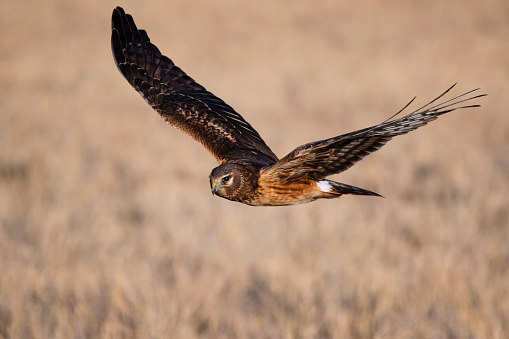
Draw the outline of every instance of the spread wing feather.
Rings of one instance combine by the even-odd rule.
[[[439,116],[458,109],[473,107],[478,107],[479,105],[456,106],[459,104],[483,96],[485,94],[464,98],[469,94],[477,90],[473,90],[434,106],[431,105],[441,98],[455,86],[454,84],[442,94],[428,104],[398,119],[393,119],[411,104],[415,98],[401,110],[391,117],[378,125],[324,140],[308,143],[297,148],[273,165],[263,171],[262,176],[275,176],[284,181],[290,181],[302,177],[307,177],[314,180],[321,180],[327,176],[345,171],[369,154],[378,150],[395,136],[402,135],[421,127],[434,120]]]
[[[250,124],[245,121],[233,108],[198,84],[178,67],[167,57],[161,54],[158,48],[151,43],[147,33],[143,30],[138,30],[131,16],[126,14],[122,8],[118,7],[113,11],[112,20],[112,31],[111,42],[114,59],[118,69],[127,80],[156,111],[164,118],[166,122],[182,130],[204,145],[216,158],[221,163],[231,160],[256,162],[265,165],[274,164],[278,159]]]

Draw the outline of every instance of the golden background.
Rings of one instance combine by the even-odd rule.
[[[0,338],[502,338],[509,336],[509,4],[508,0],[469,1],[239,1],[17,1],[0,0],[0,328]],[[379,192],[387,198],[349,196],[295,207],[253,208],[211,196],[208,175],[216,163],[200,144],[165,123],[124,80],[115,67],[110,50],[110,17],[114,6],[122,5],[162,52],[200,83],[231,105],[253,125],[280,158],[299,145],[373,125],[392,115],[417,94],[416,108],[458,81],[456,94],[478,87],[490,96],[478,100],[482,108],[454,112],[409,135],[399,137],[352,169],[332,179]]]

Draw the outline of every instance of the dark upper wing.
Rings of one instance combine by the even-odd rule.
[[[278,159],[251,125],[222,100],[215,96],[188,76],[168,58],[160,53],[157,47],[151,43],[146,32],[142,30],[138,30],[131,16],[126,14],[122,8],[118,7],[113,11],[112,20],[112,33],[111,42],[114,59],[119,70],[127,80],[158,113],[170,124],[182,130],[204,145],[216,158],[221,163],[230,160],[252,161],[267,165],[274,163]]]
[[[432,101],[419,109],[408,114],[398,119],[392,119],[406,108],[413,100],[397,113],[385,121],[377,125],[329,139],[310,143],[300,146],[273,165],[265,170],[262,175],[278,176],[282,180],[290,180],[304,176],[316,180],[322,179],[329,175],[342,172],[349,168],[369,154],[379,149],[395,136],[405,134],[427,124],[441,115],[458,109],[470,107],[476,107],[480,105],[454,106],[460,103],[484,96],[484,94],[466,98],[463,97],[476,90],[465,93],[435,106],[429,106],[451,90],[456,85],[452,85],[448,90]]]

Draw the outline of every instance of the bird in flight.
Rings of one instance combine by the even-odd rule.
[[[406,115],[396,118],[413,100],[397,113],[380,124],[331,138],[301,145],[281,159],[275,155],[252,126],[230,106],[197,83],[165,56],[151,43],[146,31],[137,28],[131,15],[126,14],[120,6],[113,10],[111,44],[115,64],[125,78],[145,100],[169,124],[180,129],[202,144],[219,161],[219,166],[213,169],[209,177],[212,193],[226,199],[254,206],[278,206],[308,203],[321,198],[337,198],[344,194],[381,196],[375,192],[326,179],[327,176],[345,171],[369,154],[378,150],[395,136],[405,134],[429,123],[439,116],[457,109],[480,106],[475,104],[458,105],[485,95],[472,95],[473,90],[438,104],[436,102],[452,89],[454,85],[428,104]]]

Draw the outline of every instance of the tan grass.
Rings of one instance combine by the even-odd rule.
[[[482,109],[456,112],[412,134],[400,137],[336,179],[379,192],[388,198],[350,197],[287,208],[252,208],[210,196],[207,176],[216,163],[199,144],[164,123],[127,84],[115,68],[109,46],[111,2],[0,0],[0,191],[0,338],[505,338],[509,336],[509,95],[509,9],[507,1],[377,1],[340,3],[332,1],[181,1],[121,2],[159,48],[198,81],[232,105],[252,123],[280,157],[302,143],[333,136],[379,122],[403,106],[416,93],[421,104],[457,81],[459,91],[480,87],[490,95],[482,100]]]

